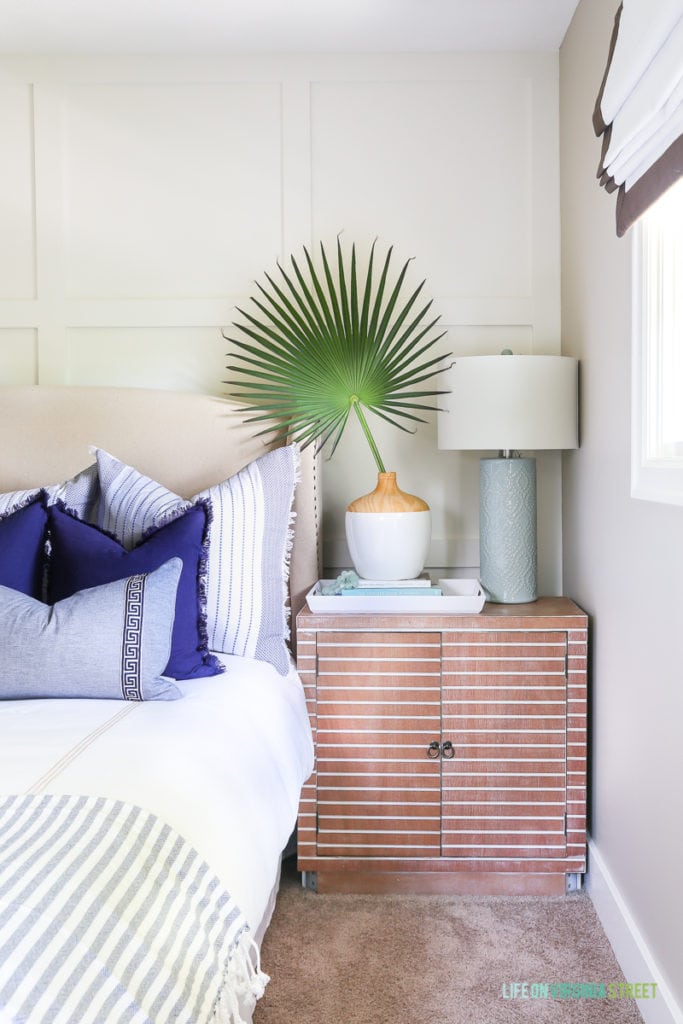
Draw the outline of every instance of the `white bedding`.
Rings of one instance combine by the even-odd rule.
[[[100,700],[62,699],[0,701],[0,794],[45,793],[94,795],[120,799],[151,811],[188,839],[224,883],[256,933],[269,916],[271,895],[278,878],[280,855],[295,824],[301,786],[312,770],[314,755],[301,682],[293,669],[285,679],[268,663],[221,655],[227,672],[218,676],[177,683],[183,693],[182,700],[138,703]]]

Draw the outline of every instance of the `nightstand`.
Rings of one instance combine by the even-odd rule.
[[[314,614],[305,608],[297,617],[298,667],[305,689],[316,750],[316,768],[303,789],[298,824],[298,863],[306,885],[322,892],[516,893],[557,894],[578,887],[585,866],[586,822],[586,692],[587,616],[567,598],[542,598],[526,605],[486,605],[480,614],[455,615],[399,614]]]

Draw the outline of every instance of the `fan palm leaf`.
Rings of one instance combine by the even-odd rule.
[[[419,387],[441,370],[446,353],[434,354],[434,347],[446,332],[434,333],[440,318],[430,316],[431,302],[418,306],[424,281],[405,298],[404,287],[410,259],[402,265],[394,282],[389,283],[393,248],[388,249],[375,284],[375,244],[370,248],[365,275],[359,275],[355,244],[352,248],[348,265],[338,238],[336,260],[331,263],[321,242],[319,270],[305,246],[303,263],[291,255],[291,270],[278,264],[279,278],[265,273],[266,284],[258,284],[251,310],[237,309],[242,320],[233,322],[234,331],[223,335],[231,343],[228,383],[232,397],[247,403],[250,423],[270,422],[262,432],[273,432],[272,421],[276,419],[278,436],[291,436],[303,446],[314,443],[336,449],[352,411],[357,417],[380,472],[386,471],[366,417],[367,411],[403,430],[412,432],[416,423],[425,422],[420,414],[437,408],[430,400],[444,392]]]

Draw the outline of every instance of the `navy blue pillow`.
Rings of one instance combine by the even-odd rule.
[[[14,589],[39,600],[42,594],[45,537],[46,533],[47,515],[43,497],[41,496],[16,511],[0,519],[0,585]]]
[[[170,659],[164,673],[177,680],[219,674],[224,668],[215,657],[208,652],[204,600],[204,586],[208,513],[204,504],[193,506],[177,518],[151,532],[132,551],[128,551],[115,539],[97,527],[80,521],[59,505],[51,506],[48,511],[51,552],[49,561],[48,602],[53,604],[81,590],[138,574],[152,572],[171,558],[180,557],[183,567],[178,586]]]

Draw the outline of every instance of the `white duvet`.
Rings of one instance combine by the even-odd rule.
[[[95,795],[120,799],[153,812],[189,840],[223,882],[258,935],[268,920],[271,896],[278,877],[280,855],[295,825],[301,787],[313,767],[312,743],[302,687],[294,669],[286,679],[265,662],[221,655],[227,671],[219,676],[178,683],[183,693],[182,700],[140,703],[78,699],[0,700],[0,793],[49,793]]]

